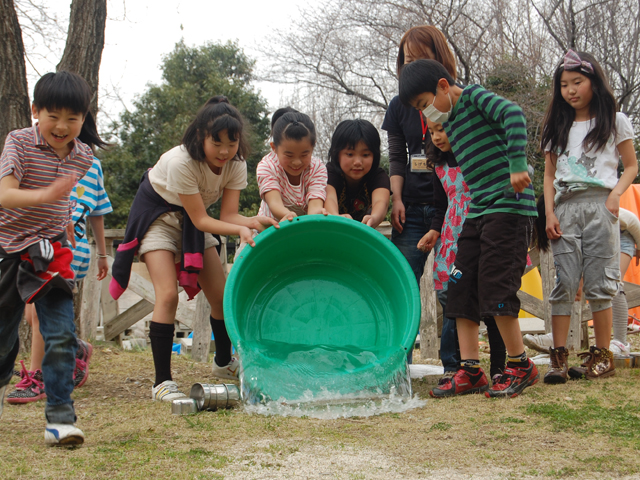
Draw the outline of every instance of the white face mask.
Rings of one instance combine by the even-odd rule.
[[[433,104],[435,101],[437,94],[435,95],[432,104],[428,105],[423,111],[423,115],[434,123],[442,123],[447,122],[450,116],[452,109],[452,102],[449,94],[447,94],[449,98],[450,102],[450,109],[446,112],[442,112],[437,109]]]

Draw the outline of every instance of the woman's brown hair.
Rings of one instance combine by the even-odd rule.
[[[399,51],[397,59],[397,72],[399,77],[405,62],[404,48],[406,44],[413,55],[417,59],[432,59],[437,61],[445,67],[454,80],[457,78],[455,57],[448,46],[444,35],[440,30],[433,26],[429,25],[421,25],[409,29],[403,36],[399,45]],[[435,58],[431,58],[430,54],[427,48],[433,52]]]

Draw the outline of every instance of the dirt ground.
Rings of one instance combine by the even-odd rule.
[[[84,446],[72,450],[44,446],[44,401],[21,406],[6,405],[0,421],[0,479],[126,478],[199,479],[536,479],[563,478],[588,479],[640,479],[640,407],[638,401],[639,369],[620,370],[616,377],[596,382],[579,381],[557,386],[537,385],[526,390],[522,396],[507,400],[490,400],[482,396],[469,396],[436,401],[428,398],[429,382],[413,380],[414,393],[427,400],[425,406],[403,413],[332,420],[251,415],[239,408],[182,417],[171,415],[170,405],[150,401],[153,368],[150,352],[125,352],[112,345],[96,345],[87,384],[73,393],[80,426],[87,435]],[[174,379],[187,391],[193,382],[217,382],[210,375],[210,365],[194,363],[186,356],[176,356],[173,362]]]

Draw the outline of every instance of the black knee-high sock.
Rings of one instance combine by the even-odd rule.
[[[149,335],[152,351],[156,375],[154,387],[167,380],[172,380],[171,371],[171,360],[174,332],[175,328],[174,324],[165,324],[153,322],[150,322]]]
[[[493,379],[494,375],[503,373],[505,368],[506,354],[507,354],[505,345],[494,318],[492,317],[482,318],[487,328],[487,333],[490,350],[490,375]]]
[[[210,321],[215,341],[216,348],[215,361],[218,366],[225,366],[229,364],[231,360],[231,342],[225,326],[224,320],[215,319],[210,315]]]

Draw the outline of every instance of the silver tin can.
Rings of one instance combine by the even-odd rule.
[[[232,408],[239,404],[241,400],[241,395],[238,386],[233,384],[208,384],[196,383],[191,387],[190,397],[196,401],[198,410],[209,410],[214,411],[218,409],[223,409]]]
[[[198,409],[196,400],[189,398],[180,398],[172,401],[172,414],[177,415],[184,415],[196,413]]]

